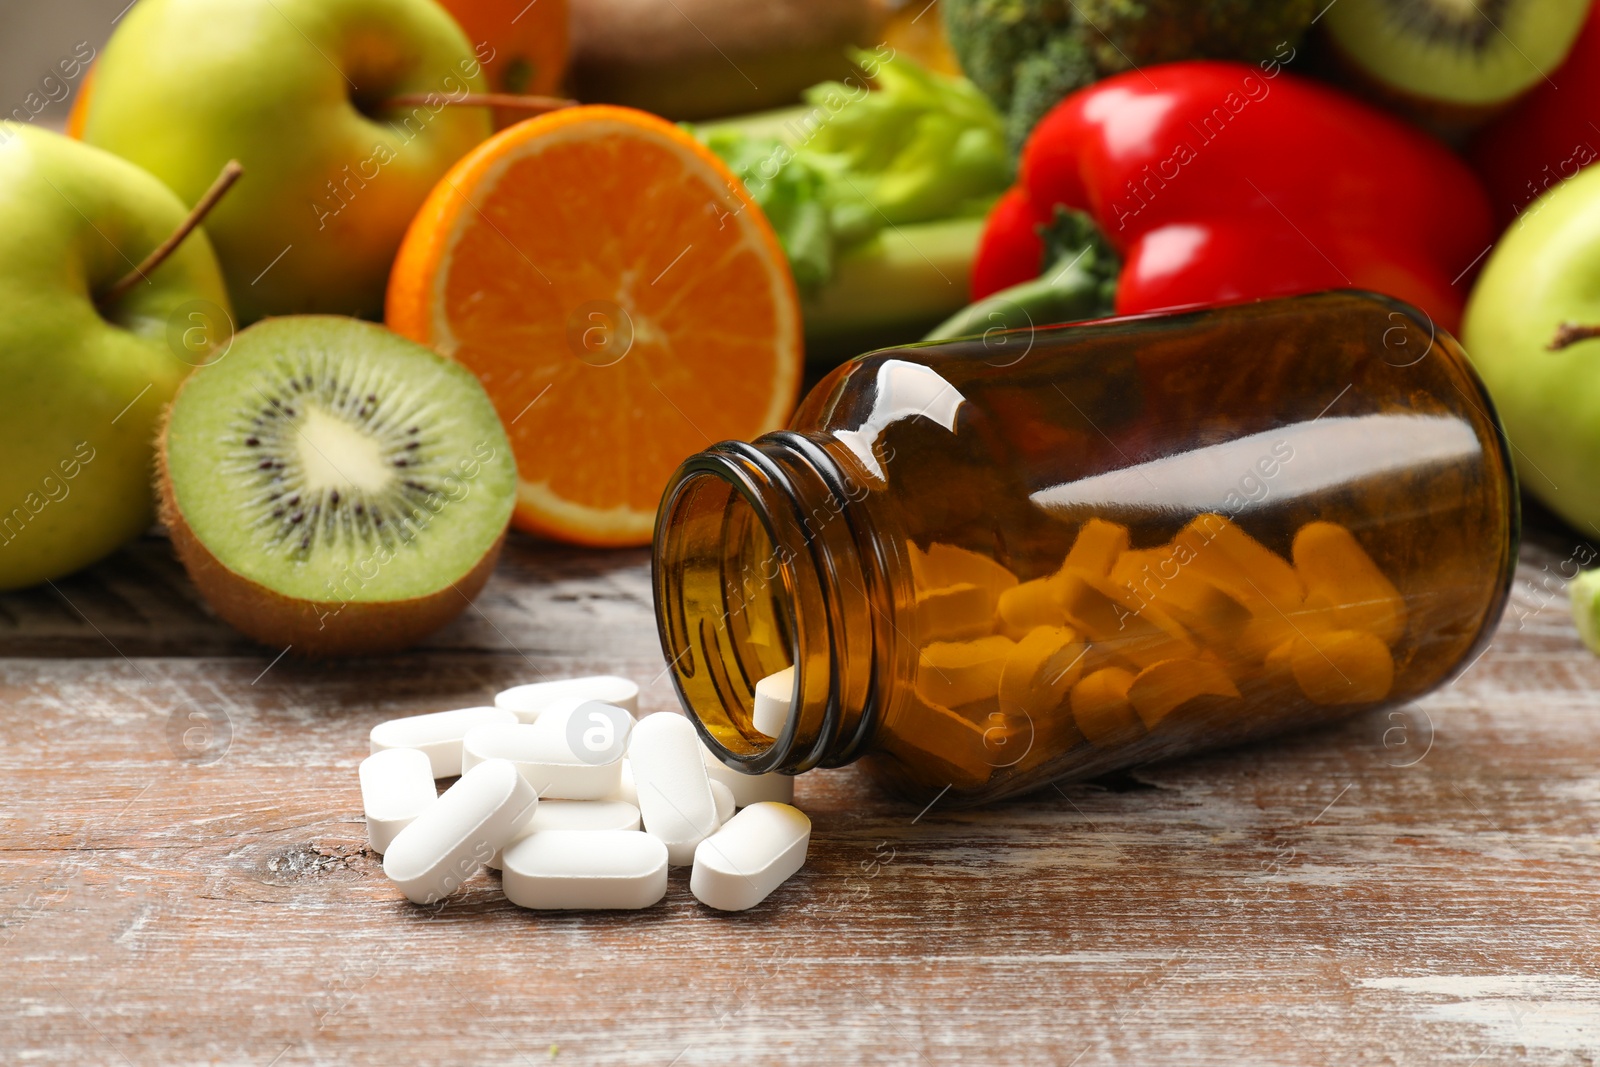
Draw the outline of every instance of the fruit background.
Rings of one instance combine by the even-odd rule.
[[[180,1032],[187,1061],[335,1060],[388,1039],[428,1061],[566,1059],[574,1046],[619,1062],[882,1056],[1067,1061],[1079,1056],[1235,1062],[1223,1025],[1261,1062],[1395,1050],[1440,1062],[1580,1062],[1600,1047],[1588,937],[1596,667],[1579,642],[1600,648],[1600,487],[1600,170],[1600,17],[1588,1],[1260,0],[533,0],[65,0],[0,8],[0,564],[0,639],[18,809],[4,822],[29,875],[3,887],[0,933],[30,977],[9,1032],[85,1061],[157,1061]],[[422,710],[544,667],[652,675],[659,667],[644,572],[661,488],[679,461],[714,442],[782,428],[807,386],[842,360],[875,347],[1163,310],[1329,290],[1369,288],[1410,302],[1461,341],[1498,406],[1522,481],[1527,542],[1501,646],[1438,700],[1264,754],[1256,749],[1019,803],[988,819],[902,811],[848,774],[803,782],[825,843],[810,879],[822,902],[798,924],[644,934],[671,982],[634,971],[639,935],[620,926],[561,926],[591,956],[541,943],[565,986],[478,1015],[522,1028],[491,1053],[453,1041],[468,1023],[395,1009],[477,945],[486,928],[411,927],[400,949],[333,787],[290,785],[286,770],[347,765],[352,716]],[[296,998],[263,1023],[213,991],[233,977],[232,931],[263,922],[263,899],[293,960],[248,957]],[[633,1024],[592,1028],[583,959],[613,963],[596,1001],[640,1008]],[[502,956],[461,964],[470,994],[495,996],[528,976]],[[190,1027],[148,982],[149,947],[201,1021]],[[1126,1026],[1156,1005],[1216,1042]],[[859,945],[892,961],[865,992],[846,978]],[[126,945],[100,988],[65,963]],[[1124,835],[1117,846],[1061,844],[1079,819]],[[348,965],[304,964],[355,929]],[[679,985],[699,1015],[744,1024],[684,1030]],[[138,878],[73,857],[73,849],[113,852]],[[1172,840],[1216,868],[1174,870]],[[865,1024],[801,1023],[871,1005]],[[498,936],[527,933],[474,897]],[[659,674],[643,698],[652,711],[673,701]],[[160,810],[122,825],[147,788]],[[1352,787],[1368,818],[1338,823]],[[1128,954],[1134,930],[1159,951]],[[552,1002],[564,1028],[537,1026]]]
[[[1594,316],[1584,275],[1590,202],[1578,173],[1595,155],[1584,100],[1597,39],[1583,0],[1529,0],[1490,14],[1430,0],[1282,4],[954,0],[922,5],[866,0],[671,9],[648,1],[340,0],[324,4],[146,1],[26,10],[6,37],[8,203],[42,195],[49,221],[13,230],[0,252],[13,319],[2,372],[39,415],[9,430],[0,584],[18,589],[71,574],[146,528],[153,510],[139,474],[159,467],[163,520],[212,606],[253,638],[308,654],[401,648],[428,627],[395,625],[388,645],[329,634],[374,610],[395,619],[494,563],[495,531],[458,529],[471,509],[448,507],[432,428],[456,417],[442,396],[400,432],[398,402],[369,381],[386,360],[339,356],[292,381],[319,396],[295,408],[242,380],[234,440],[157,435],[187,375],[225,360],[239,332],[267,318],[291,320],[274,345],[247,345],[263,368],[304,348],[298,316],[336,315],[371,321],[472,371],[500,420],[477,444],[517,465],[510,524],[522,533],[597,547],[647,544],[666,475],[705,444],[782,428],[806,377],[871,347],[1105,317],[1341,288],[1367,288],[1414,303],[1438,329],[1460,334],[1501,409],[1529,495],[1581,527],[1600,517],[1584,475],[1600,444],[1586,400]],[[233,473],[171,485],[171,449],[200,449],[194,468],[270,471],[229,510],[216,507]],[[319,424],[336,436],[283,435],[264,447],[259,429],[280,416],[298,427],[360,383],[364,401]],[[465,538],[485,553],[447,567],[430,547]],[[385,454],[360,477],[338,467],[349,448]],[[722,46],[697,29],[696,15],[727,18]]]

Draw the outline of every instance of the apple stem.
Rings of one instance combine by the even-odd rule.
[[[1600,325],[1581,325],[1570,322],[1561,322],[1553,338],[1547,347],[1548,351],[1559,351],[1579,342],[1590,339],[1600,337]]]
[[[216,180],[175,230],[133,270],[119,279],[96,302],[102,306],[111,306],[118,302],[141,281],[149,282],[149,275],[171,256],[182,243],[200,224],[244,172],[242,165],[236,160],[230,160],[223,168]]]
[[[398,95],[385,100],[382,106],[386,108],[443,104],[465,106],[497,107],[527,111],[531,114],[541,114],[576,106],[578,102],[574,100],[550,96],[495,93],[477,93],[452,96],[435,93],[412,93]]]

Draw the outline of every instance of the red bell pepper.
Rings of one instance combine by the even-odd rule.
[[[1431,137],[1325,86],[1284,73],[1278,64],[1187,62],[1148,67],[1104,80],[1065,99],[1038,124],[1022,152],[1019,183],[991,211],[973,269],[974,300],[1040,275],[1044,251],[1037,231],[1060,204],[1089,214],[1124,260],[1114,307],[1119,315],[1187,305],[1228,303],[1337,288],[1367,288],[1422,307],[1445,329],[1455,329],[1470,283],[1468,273],[1490,245],[1493,234],[1489,204],[1481,185],[1464,163]]]
[[[1487,126],[1472,143],[1468,156],[1486,184],[1499,223],[1508,224],[1546,190],[1600,158],[1600,4],[1595,5],[1564,63],[1504,114]]]

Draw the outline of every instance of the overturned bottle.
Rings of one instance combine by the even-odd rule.
[[[708,743],[728,765],[756,773],[841,765],[859,759],[906,793],[977,802],[1413,700],[1445,681],[1487,642],[1510,590],[1519,529],[1515,477],[1489,400],[1455,342],[1409,306],[1367,293],[1339,292],[1187,313],[1141,317],[874,352],[836,369],[809,394],[788,431],[717,445],[685,461],[668,486],[658,520],[653,571],[659,629],[679,693]],[[793,665],[793,703],[786,718],[755,725],[755,684]]]

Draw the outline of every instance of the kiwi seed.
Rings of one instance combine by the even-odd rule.
[[[437,424],[441,414],[431,409],[430,400],[399,379],[344,381],[348,368],[332,365],[326,356],[303,356],[300,362],[281,361],[256,388],[260,404],[239,414],[234,435],[240,446],[223,466],[249,481],[256,492],[249,502],[267,549],[302,560],[324,543],[393,548],[414,539],[438,507],[442,478],[450,474],[421,432],[421,425]],[[318,454],[316,442],[307,438],[307,420],[331,418],[371,441],[388,476],[374,479],[372,470],[363,470],[364,483],[329,459],[336,481],[325,471],[309,471],[305,453]],[[373,379],[385,377],[379,372],[369,372]]]

